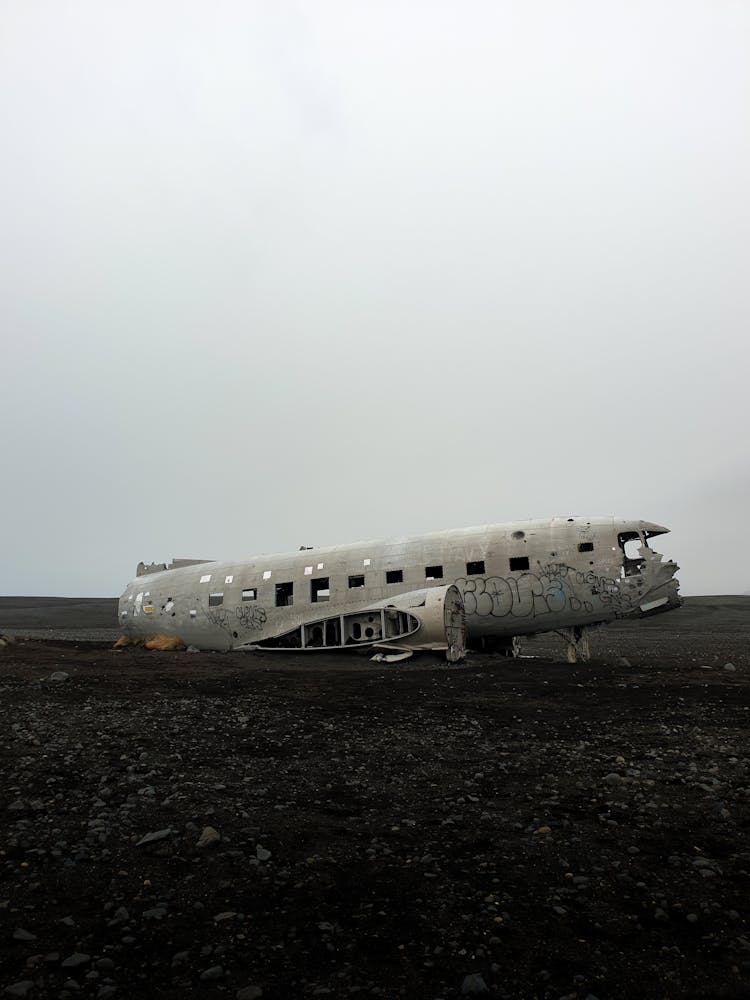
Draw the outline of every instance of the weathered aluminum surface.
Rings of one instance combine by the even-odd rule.
[[[184,563],[150,572],[140,563],[138,576],[127,587],[119,603],[120,624],[126,635],[139,636],[157,633],[175,635],[200,648],[227,649],[251,645],[328,615],[371,608],[417,590],[456,584],[464,599],[468,640],[538,633],[657,613],[678,606],[677,566],[649,548],[648,539],[669,530],[651,522],[611,518],[562,517],[481,526],[408,537],[253,557],[246,560]],[[291,602],[278,606],[279,585],[291,586]],[[243,599],[243,595],[254,589],[255,599]]]

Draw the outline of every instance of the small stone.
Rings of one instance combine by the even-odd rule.
[[[113,984],[103,984],[97,992],[97,1000],[108,1000],[117,993],[117,986]]]
[[[115,968],[115,964],[113,960],[107,957],[104,957],[99,959],[96,963],[96,967],[99,971],[104,972],[112,972]]]
[[[461,991],[462,995],[474,995],[489,992],[488,987],[482,975],[478,973],[466,975],[461,986]]]
[[[688,913],[690,914],[687,914],[686,918],[689,923],[697,923],[699,918],[697,914],[693,913]]]
[[[552,832],[550,826],[545,825],[538,828],[534,833],[541,835],[548,835]]]
[[[173,833],[172,828],[166,828],[164,829],[147,833],[137,842],[135,846],[138,847],[161,841],[169,837]]]
[[[619,774],[615,772],[613,772],[604,776],[603,781],[607,785],[614,786],[623,784],[625,779]]]
[[[726,662],[728,663],[725,663],[723,669],[728,672],[735,672],[736,669],[734,664],[730,662]]]
[[[164,907],[154,907],[147,910],[143,911],[142,917],[147,920],[161,920],[167,913],[167,909]]]
[[[620,657],[617,662],[618,666],[626,667],[630,667],[631,665],[630,661],[625,657]]]
[[[190,646],[187,646],[185,651],[188,653],[199,653],[200,649],[197,647],[193,645],[188,645]]]
[[[238,915],[235,911],[225,911],[215,915],[213,919],[217,923],[232,919]]]
[[[36,935],[20,927],[13,932],[13,939],[17,941],[29,942],[30,941],[36,940]]]
[[[23,998],[27,996],[34,986],[33,981],[20,981],[5,988],[5,993],[7,996]]]
[[[236,1000],[259,1000],[263,995],[263,991],[261,987],[254,985],[250,985],[236,991]]]
[[[205,826],[195,846],[200,849],[204,849],[217,843],[221,840],[221,837],[217,830],[210,826]]]
[[[86,954],[76,952],[66,958],[62,963],[62,967],[68,969],[78,969],[90,963],[90,956]]]
[[[256,850],[256,856],[259,861],[262,862],[268,861],[272,855],[270,851],[269,851],[261,845],[257,845]]]
[[[70,676],[67,672],[63,671],[56,671],[49,675],[47,679],[52,682],[59,683],[64,682],[68,680]]]
[[[224,977],[224,969],[220,966],[214,966],[204,971],[200,976],[200,980],[204,982],[216,981]]]
[[[638,847],[634,845],[629,846],[627,849],[628,854],[633,855],[633,856],[639,854],[640,852]]]

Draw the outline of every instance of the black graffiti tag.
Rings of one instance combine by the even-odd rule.
[[[548,567],[540,574],[524,573],[517,577],[504,578],[496,577],[485,578],[458,579],[455,584],[463,591],[466,615],[525,618],[561,613],[567,607],[574,611],[584,610],[589,613],[594,607],[576,595],[569,577],[570,567],[555,564]]]
[[[254,605],[242,605],[235,608],[235,614],[238,621],[243,628],[250,630],[260,630],[265,624],[267,620],[267,614],[264,608]]]

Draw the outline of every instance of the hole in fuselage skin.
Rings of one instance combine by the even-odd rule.
[[[627,531],[618,534],[618,543],[623,553],[623,568],[625,576],[635,575],[639,573],[644,560],[639,554],[639,550],[642,543],[639,533],[635,531]]]

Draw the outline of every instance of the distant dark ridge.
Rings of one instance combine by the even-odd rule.
[[[700,632],[715,632],[724,628],[737,632],[747,632],[750,637],[750,596],[731,595],[684,596],[682,607],[662,614],[657,614],[647,618],[617,621],[607,626],[610,630],[621,629],[652,629],[677,633]]]
[[[7,629],[17,630],[26,628],[81,629],[117,628],[117,598],[69,598],[29,596],[25,597],[0,597],[0,631]]]

